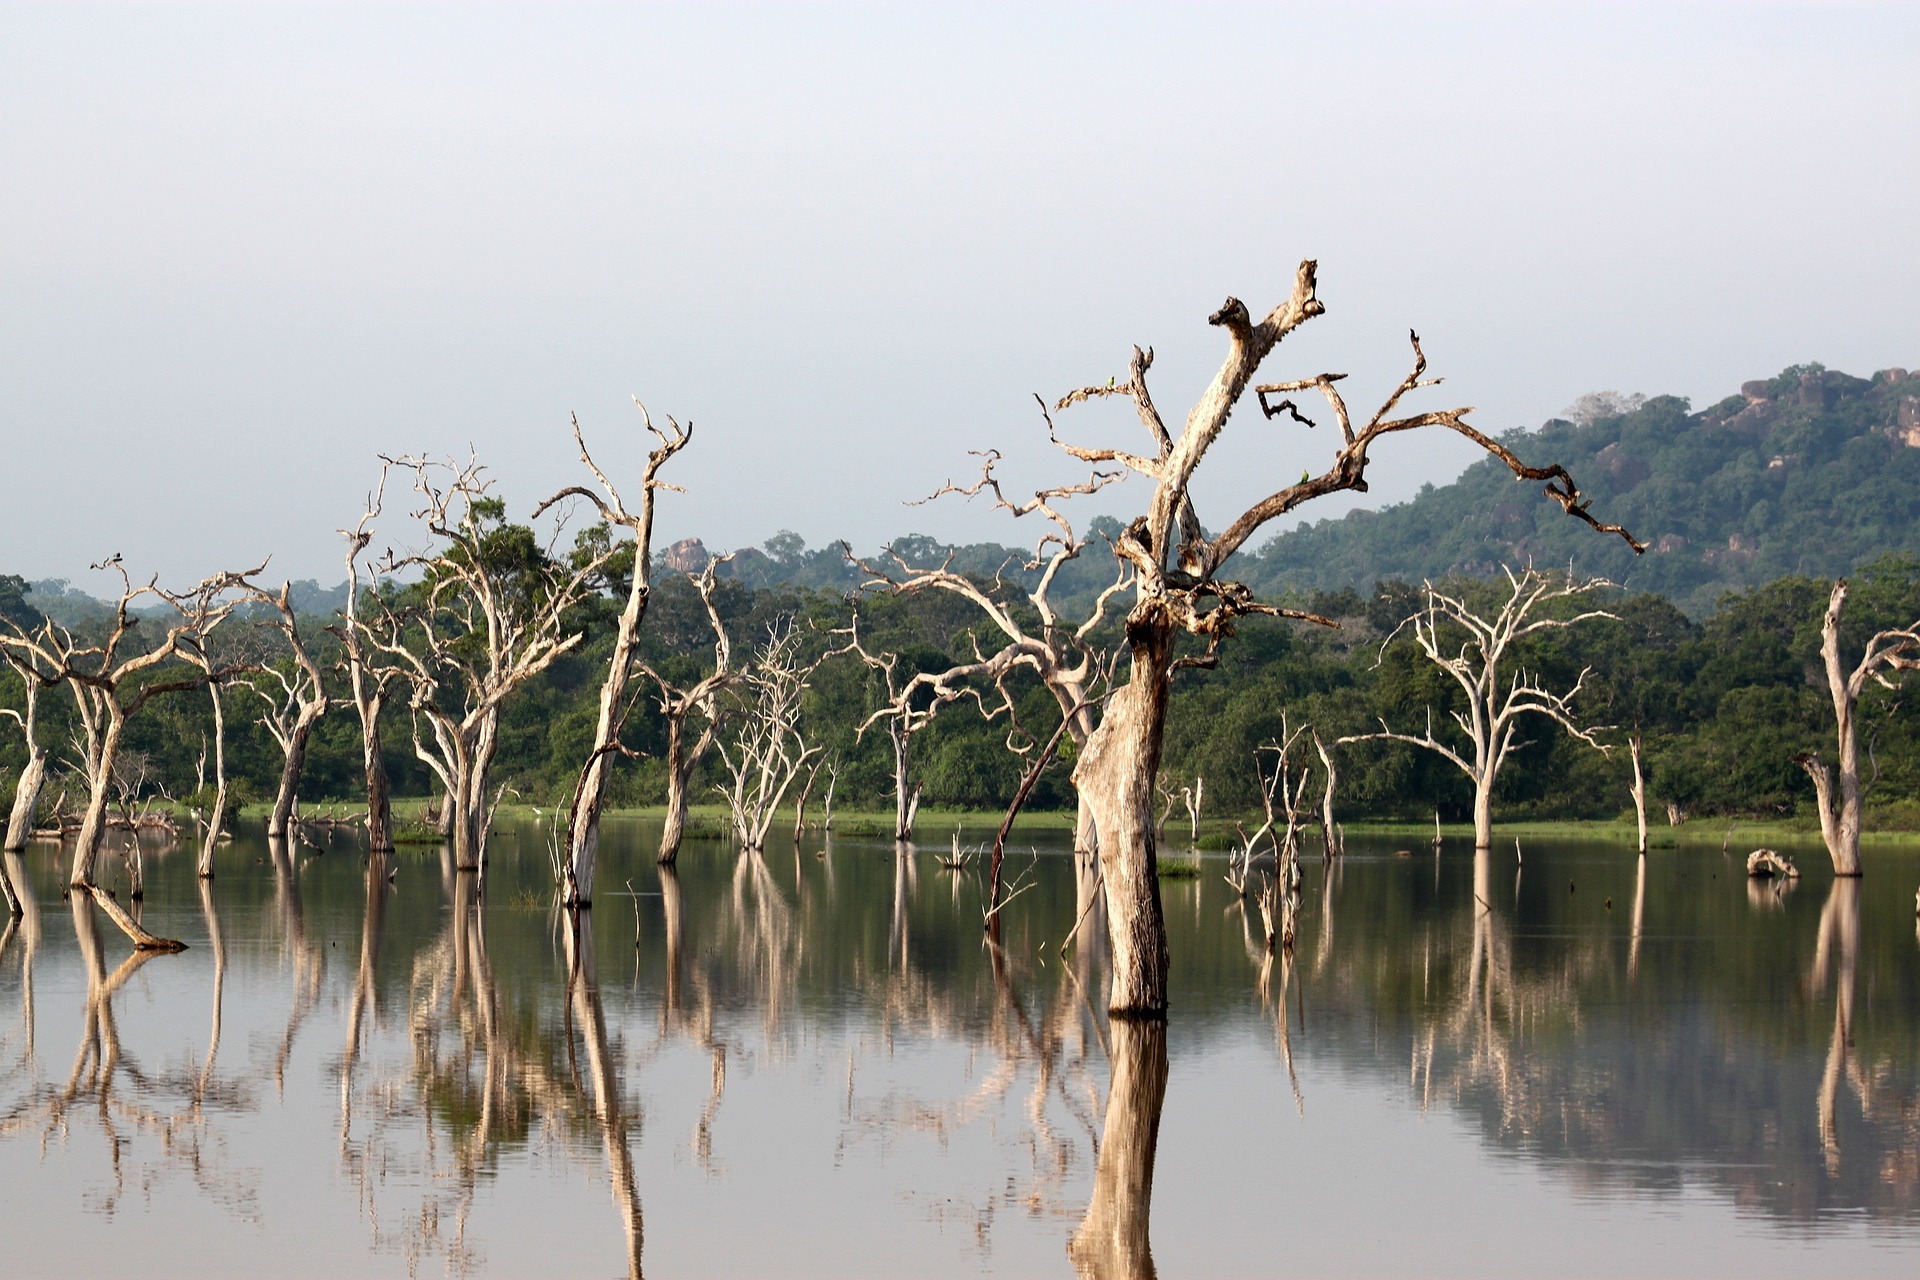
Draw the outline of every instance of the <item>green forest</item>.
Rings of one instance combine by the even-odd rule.
[[[1854,657],[1867,634],[1920,618],[1920,381],[1894,369],[1865,380],[1799,365],[1697,414],[1676,398],[1589,397],[1585,422],[1558,419],[1507,443],[1565,461],[1607,511],[1652,546],[1637,560],[1621,541],[1591,537],[1491,458],[1407,504],[1293,529],[1235,566],[1257,591],[1337,624],[1245,617],[1212,661],[1177,673],[1159,784],[1167,800],[1202,777],[1209,817],[1247,817],[1261,810],[1256,749],[1303,725],[1328,742],[1381,728],[1446,735],[1461,692],[1399,629],[1420,604],[1422,579],[1476,607],[1496,607],[1507,567],[1568,564],[1618,582],[1554,607],[1608,614],[1524,638],[1509,661],[1546,689],[1580,688],[1569,709],[1605,752],[1535,715],[1494,795],[1500,820],[1616,819],[1629,809],[1627,737],[1642,738],[1649,805],[1658,820],[1731,816],[1810,820],[1814,791],[1795,754],[1832,749],[1833,717],[1818,653],[1830,576],[1853,577],[1842,640]],[[789,533],[717,565],[711,601],[737,656],[788,626],[808,663],[841,649],[856,617],[864,650],[894,659],[896,677],[951,671],[1000,646],[980,605],[951,591],[887,589],[838,545],[814,550]],[[480,510],[488,551],[524,577],[604,558],[564,625],[578,640],[502,705],[492,779],[522,804],[564,805],[594,738],[595,702],[633,565],[606,558],[607,526],[589,528],[571,553],[546,551],[495,503]],[[1019,667],[935,708],[911,745],[910,775],[930,807],[1000,811],[1062,716],[1056,697]],[[691,540],[659,553],[639,644],[642,671],[607,798],[620,807],[659,805],[665,797],[666,730],[657,680],[685,688],[711,669],[715,639],[692,570],[706,554]],[[876,716],[889,700],[884,676],[854,653],[821,659],[804,690],[800,731],[830,765],[842,809],[891,806],[895,759]],[[1471,784],[1450,762],[1402,742],[1356,741],[1336,748],[1343,821],[1462,820],[1471,808]],[[226,688],[227,770],[241,804],[270,800],[282,765],[254,688],[293,670],[286,639],[257,604],[239,610],[211,640],[226,660],[261,673]],[[122,751],[128,798],[206,804],[213,708],[202,688],[153,698],[129,723]],[[332,704],[312,737],[300,794],[306,804],[361,797],[360,729],[342,683],[339,611],[347,592],[304,582],[291,589],[302,638],[328,681]],[[1920,828],[1920,734],[1897,689],[1870,685],[1860,705],[1861,771],[1871,828]],[[899,574],[947,566],[1032,629],[1038,563],[1004,546],[949,547],[916,535],[891,548]],[[50,616],[82,640],[111,626],[112,607],[64,584],[0,576],[0,618],[29,631]],[[1065,618],[1084,619],[1114,574],[1115,521],[1094,521],[1086,549],[1059,564],[1051,599]],[[54,687],[41,695],[38,733],[53,755],[44,813],[79,804],[78,725],[68,694]],[[384,710],[384,749],[396,796],[429,799],[436,785],[412,746],[417,711],[395,697]],[[1071,739],[1034,787],[1030,809],[1070,809]],[[26,762],[25,740],[0,720],[0,802]],[[424,586],[390,578],[371,592],[402,613]],[[23,671],[0,666],[0,708],[24,707]],[[1085,636],[1090,652],[1112,650],[1119,626],[1110,615]],[[694,803],[715,800],[716,760],[695,772]],[[129,644],[162,634],[163,619],[137,616]],[[139,678],[165,681],[166,663]]]

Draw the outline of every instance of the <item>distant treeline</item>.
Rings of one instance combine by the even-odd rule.
[[[1619,744],[1636,727],[1644,739],[1655,822],[1671,804],[1688,814],[1789,816],[1812,808],[1812,787],[1791,759],[1799,751],[1831,749],[1832,713],[1819,670],[1819,626],[1829,587],[1817,578],[1790,575],[1726,596],[1700,621],[1661,595],[1613,589],[1593,598],[1614,615],[1527,639],[1521,665],[1559,689],[1590,668],[1577,708],[1586,723],[1617,726],[1606,740]],[[1377,729],[1383,717],[1397,730],[1446,729],[1458,688],[1404,640],[1384,643],[1419,600],[1415,585],[1388,579],[1364,593],[1350,588],[1307,594],[1297,603],[1340,622],[1338,629],[1265,618],[1245,620],[1215,667],[1179,673],[1161,779],[1172,790],[1204,776],[1208,816],[1243,816],[1259,808],[1253,751],[1288,725],[1311,724],[1327,740]],[[866,648],[898,653],[910,669],[939,672],[995,645],[974,606],[941,591],[901,597],[790,585],[749,585],[744,574],[721,583],[716,599],[738,654],[748,651],[777,619],[793,618],[820,651],[857,611]],[[527,803],[564,804],[592,736],[598,678],[608,660],[616,602],[611,593],[598,596],[571,620],[585,639],[506,706],[494,776]],[[970,701],[950,704],[914,743],[915,771],[929,805],[998,810],[1016,790],[1024,761],[1008,748],[1047,738],[1060,710],[1035,679],[1012,680],[1019,722],[986,721]],[[1625,747],[1602,756],[1543,720],[1500,779],[1500,818],[1606,818],[1629,808]],[[881,728],[856,732],[883,700],[877,677],[856,659],[843,656],[819,668],[807,698],[807,733],[840,762],[836,806],[879,806],[890,803],[893,758]],[[1388,742],[1341,747],[1340,815],[1347,820],[1466,816],[1471,794],[1459,771],[1431,754]],[[158,698],[129,726],[126,769],[144,771],[146,792],[186,800],[212,777],[203,759],[213,730],[209,699],[204,690]],[[1862,704],[1862,767],[1874,823],[1920,822],[1920,717],[1893,692],[1874,689]],[[711,661],[712,635],[692,582],[676,572],[658,582],[643,633],[643,659],[671,681],[693,681]],[[1920,617],[1920,559],[1884,555],[1858,571],[1845,623],[1852,638]],[[301,794],[308,803],[360,799],[359,730],[350,707],[337,707],[318,726]],[[243,799],[269,799],[282,761],[245,690],[228,691],[228,768]],[[664,797],[664,727],[656,705],[643,695],[627,721],[625,742],[643,757],[620,765],[610,799],[620,806],[658,804]],[[427,798],[432,777],[413,755],[405,701],[395,700],[384,735],[397,794]],[[217,633],[233,653],[266,665],[285,661],[284,639],[242,617]],[[41,737],[63,761],[76,728],[67,692],[54,688],[41,697]],[[40,596],[19,579],[0,576],[0,615],[31,625]],[[1070,807],[1070,749],[1037,786],[1033,808]],[[0,721],[0,810],[24,761],[20,734]],[[301,631],[330,673],[340,650],[324,614],[307,616]],[[1074,568],[1090,582],[1112,578],[1098,544]],[[1491,601],[1505,584],[1455,578],[1451,589]],[[0,708],[21,706],[19,674],[0,671]],[[932,545],[902,549],[916,558],[946,554]]]

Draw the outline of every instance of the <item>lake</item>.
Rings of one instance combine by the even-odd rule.
[[[1833,881],[1818,847],[1795,850],[1805,877],[1776,889],[1712,846],[1655,849],[1643,862],[1618,845],[1538,841],[1486,854],[1360,839],[1332,866],[1308,859],[1295,951],[1271,957],[1215,858],[1162,886],[1172,953],[1171,1014],[1165,1025],[1108,1020],[1097,914],[1078,910],[1088,881],[1059,836],[1020,846],[998,946],[983,934],[981,876],[940,866],[945,837],[900,853],[887,841],[815,838],[744,858],[721,841],[690,840],[673,872],[652,863],[656,823],[613,820],[586,927],[551,909],[544,834],[529,822],[498,831],[483,890],[428,848],[402,849],[389,885],[346,834],[288,851],[243,828],[203,887],[188,848],[148,851],[145,926],[191,944],[181,955],[137,955],[103,915],[73,909],[53,846],[36,844],[15,868],[35,899],[0,951],[0,1187],[7,1209],[5,1275],[277,1276],[1252,1275],[1406,1276],[1913,1275],[1920,1267],[1920,855],[1870,849],[1863,882]]]

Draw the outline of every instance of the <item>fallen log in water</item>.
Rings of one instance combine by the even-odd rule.
[[[1790,859],[1772,849],[1755,849],[1749,856],[1747,862],[1747,872],[1750,878],[1798,878],[1799,873]]]

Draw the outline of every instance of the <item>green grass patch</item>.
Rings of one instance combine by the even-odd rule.
[[[1158,873],[1161,879],[1198,879],[1202,873],[1201,862],[1197,855],[1189,857],[1172,857],[1160,859],[1158,863]]]

